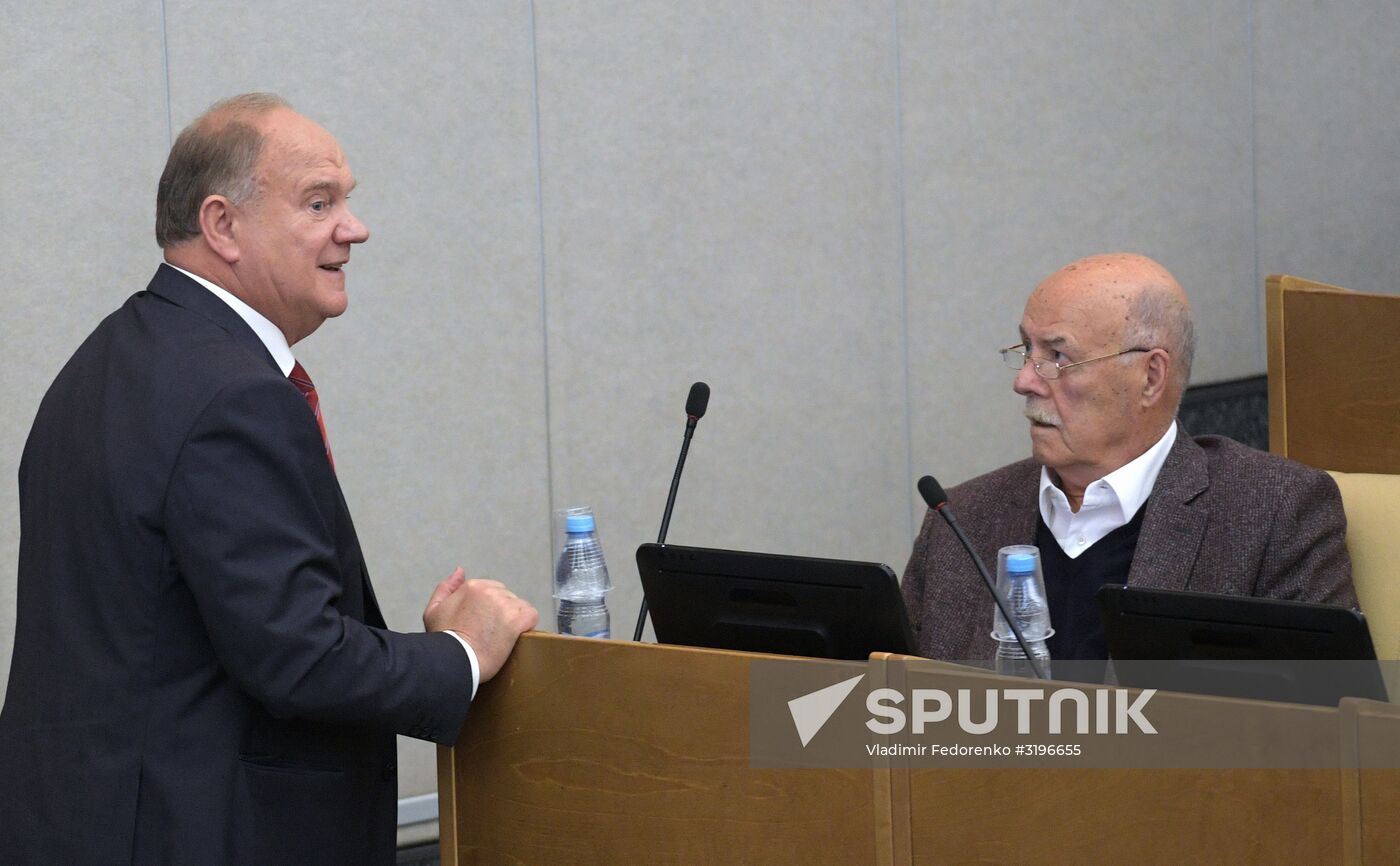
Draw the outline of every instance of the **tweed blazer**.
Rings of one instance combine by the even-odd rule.
[[[1256,596],[1356,606],[1345,542],[1345,517],[1337,484],[1324,472],[1215,436],[1189,437],[1183,432],[1176,438],[1150,494],[1128,580],[1130,586]],[[996,646],[990,635],[993,605],[970,559],[942,518],[928,511],[903,576],[902,588],[920,654],[930,658],[973,661],[992,658]],[[975,549],[991,569],[1001,546],[1036,543],[1040,465],[1028,458],[952,487],[948,502]]]

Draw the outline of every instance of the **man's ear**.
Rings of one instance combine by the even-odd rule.
[[[1144,406],[1152,406],[1162,399],[1168,388],[1171,369],[1171,361],[1170,356],[1164,349],[1154,348],[1148,355],[1147,377],[1144,381],[1142,391],[1142,402]]]
[[[199,211],[199,223],[202,235],[208,246],[228,264],[238,262],[241,256],[234,225],[236,220],[234,204],[222,195],[209,195],[201,204]]]

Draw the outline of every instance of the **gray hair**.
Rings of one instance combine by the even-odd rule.
[[[1167,350],[1172,359],[1173,375],[1180,390],[1184,392],[1189,382],[1195,347],[1194,325],[1190,308],[1179,293],[1165,287],[1149,286],[1136,294],[1129,303],[1129,321],[1124,332],[1124,347],[1159,347]]]
[[[157,242],[164,250],[200,235],[199,214],[203,202],[211,195],[221,195],[238,205],[254,199],[259,190],[255,170],[264,145],[264,136],[248,121],[271,110],[291,106],[283,98],[271,93],[247,93],[215,103],[182,131],[173,145],[158,185],[155,230]]]

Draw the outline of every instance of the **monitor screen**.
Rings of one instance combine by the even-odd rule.
[[[895,574],[884,564],[669,545],[645,544],[637,549],[637,563],[657,639],[661,643],[823,658],[864,660],[873,652],[912,653],[915,646]]]
[[[1347,607],[1283,600],[1106,585],[1098,593],[1108,647],[1118,681],[1124,685],[1329,706],[1336,706],[1342,696],[1387,700],[1385,686],[1363,615]]]

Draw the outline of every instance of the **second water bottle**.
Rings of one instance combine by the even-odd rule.
[[[1008,612],[1019,627],[1034,660],[1046,677],[1050,677],[1050,656],[1046,640],[1054,634],[1043,581],[1039,566],[1039,550],[1031,545],[1012,545],[999,550],[997,585],[1008,604]],[[994,606],[994,625],[992,636],[998,643],[996,655],[996,671],[1006,675],[1035,677],[1034,668],[999,609]]]
[[[597,533],[593,513],[568,513],[566,520],[567,539],[556,568],[554,589],[558,634],[598,638],[610,638],[610,619],[605,596],[611,588],[610,579]]]

